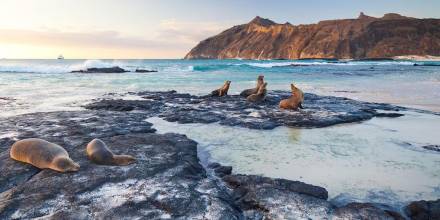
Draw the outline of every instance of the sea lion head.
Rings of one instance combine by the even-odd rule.
[[[53,162],[53,169],[58,171],[61,172],[72,172],[77,171],[80,169],[80,165],[76,163],[72,160],[70,158],[64,157],[57,157],[59,158],[55,158]]]
[[[230,85],[231,84],[231,80],[230,82],[229,80],[225,82],[226,85]]]
[[[257,80],[262,81],[264,80],[264,75],[259,75]]]
[[[292,82],[291,87],[291,89],[292,93],[296,92],[298,89]]]

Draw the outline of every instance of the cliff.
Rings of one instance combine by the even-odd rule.
[[[278,24],[268,19],[257,17],[247,24],[235,26],[217,35],[202,41],[186,55],[184,59],[228,59],[233,58],[256,59],[307,59],[312,58],[335,59],[356,59],[379,58],[390,58],[395,56],[412,55],[425,55],[440,56],[440,19],[419,19],[402,16],[394,13],[386,14],[380,18],[371,17],[361,13],[357,19],[332,20],[322,21],[316,24],[302,25]]]

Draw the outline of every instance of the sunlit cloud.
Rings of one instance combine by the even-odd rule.
[[[231,26],[231,24],[222,23],[206,22],[185,22],[179,21],[175,19],[171,19],[169,20],[165,20],[160,23],[160,29],[158,37],[168,39],[178,40],[179,42],[193,45],[206,38],[214,35]]]
[[[145,36],[129,36],[123,33],[113,30],[91,31],[77,31],[73,32],[56,30],[57,29],[46,28],[39,30],[0,29],[0,41],[2,45],[20,45],[21,50],[28,45],[30,50],[36,47],[43,48],[56,48],[60,51],[70,51],[73,47],[77,51],[81,49],[94,49],[95,52],[100,49],[105,50],[127,51],[125,54],[136,56],[140,54],[146,54],[146,56],[157,54],[165,54],[169,56],[177,58],[182,57],[194,46],[200,41],[208,37],[216,34],[228,26],[224,24],[197,22],[181,22],[174,20],[161,21],[158,28]],[[84,57],[87,57],[88,52],[84,50]]]

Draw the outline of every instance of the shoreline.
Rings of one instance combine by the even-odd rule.
[[[243,217],[260,216],[279,218],[296,216],[298,218],[343,218],[358,216],[385,218],[410,214],[412,209],[407,207],[400,210],[378,204],[366,203],[351,203],[338,207],[331,201],[327,200],[328,194],[324,188],[297,181],[231,173],[231,168],[220,165],[210,164],[206,168],[202,168],[197,152],[197,143],[183,135],[170,133],[157,134],[151,123],[139,121],[143,114],[135,113],[114,113],[107,111],[87,111],[43,113],[36,113],[2,120],[3,130],[13,129],[18,131],[17,138],[21,139],[31,136],[45,137],[66,147],[73,159],[81,164],[81,170],[75,173],[62,174],[49,170],[38,170],[29,165],[25,165],[11,160],[6,156],[8,145],[14,141],[11,137],[1,138],[0,168],[7,179],[0,178],[3,186],[0,193],[0,200],[3,204],[0,208],[0,216],[16,218],[44,217],[67,218],[75,216],[81,219],[110,216],[128,216],[135,217],[147,210],[151,218],[168,218],[180,216],[195,218],[202,215],[217,218],[239,219]],[[93,165],[83,155],[82,148],[94,135],[103,138],[115,151],[138,155],[138,163],[125,167],[113,167]],[[46,191],[40,191],[42,186],[50,186]],[[28,200],[15,200],[27,195]],[[27,194],[40,195],[35,198]],[[39,129],[43,124],[47,129]],[[179,203],[172,203],[177,198]],[[193,205],[184,207],[188,203]],[[15,184],[10,184],[11,179]]]

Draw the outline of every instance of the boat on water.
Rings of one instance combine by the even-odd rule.
[[[56,58],[59,60],[63,60],[64,59],[63,55],[60,55]]]

